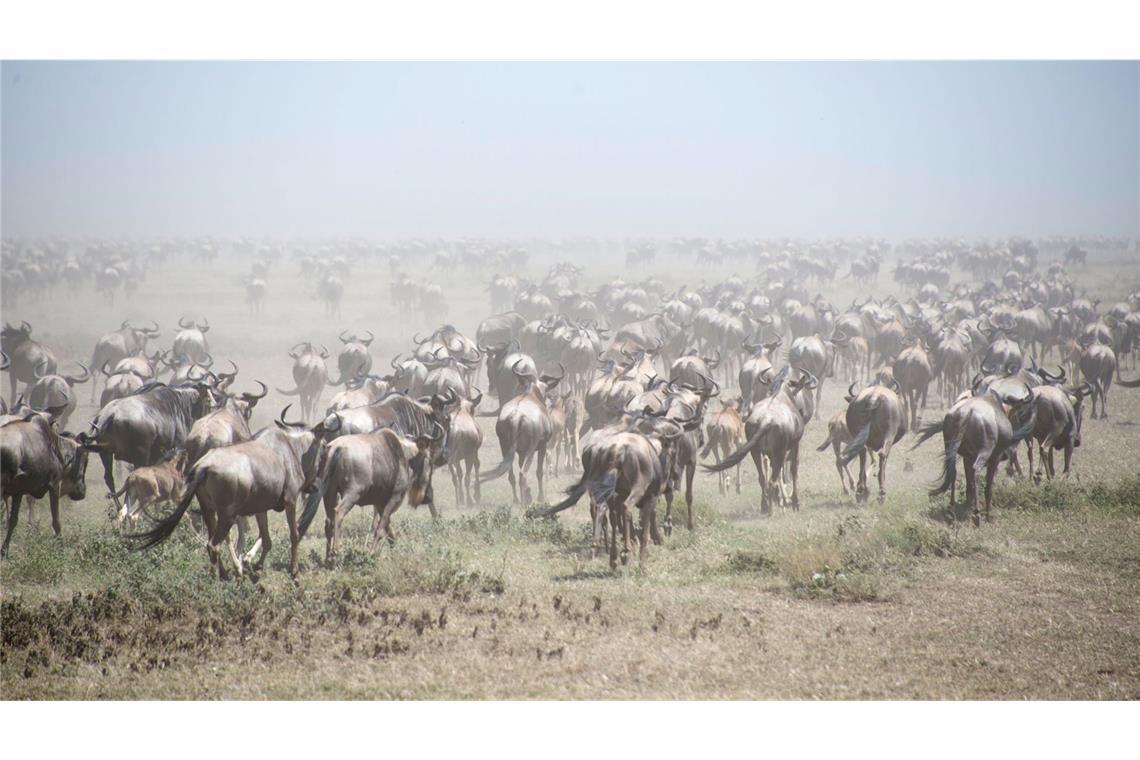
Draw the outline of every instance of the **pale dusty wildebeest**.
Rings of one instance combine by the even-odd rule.
[[[57,362],[51,350],[30,338],[32,327],[24,320],[18,328],[6,324],[0,334],[0,346],[10,362],[7,368],[9,375],[10,392],[9,405],[15,405],[18,382],[24,382],[27,388],[35,383],[37,367],[44,374],[54,374],[57,369]]]
[[[289,352],[289,356],[294,359],[292,374],[295,384],[294,389],[288,390],[277,388],[278,393],[289,396],[299,395],[302,420],[308,422],[316,416],[316,407],[328,379],[324,360],[329,356],[328,349],[322,345],[319,351],[310,341],[296,344]]]
[[[156,465],[136,468],[129,473],[122,489],[113,497],[117,499],[123,496],[122,505],[118,518],[120,527],[128,523],[133,530],[137,526],[139,513],[150,515],[147,511],[149,507],[168,502],[178,503],[181,499],[184,481],[183,470],[186,459],[186,449],[175,449],[169,453],[163,461]]]
[[[153,328],[136,328],[130,325],[129,321],[123,321],[119,330],[104,334],[96,343],[89,366],[93,369],[100,369],[108,364],[113,367],[124,358],[145,352],[147,341],[156,338],[160,335],[158,323],[152,321]],[[91,401],[95,400],[97,387],[97,383],[93,381],[91,391]]]
[[[484,396],[481,391],[471,399],[460,399],[458,406],[451,419],[451,427],[448,439],[448,463],[456,495],[456,501],[458,505],[479,503],[481,496],[479,477],[480,472],[479,450],[483,441],[483,434],[475,418],[475,411]]]
[[[710,453],[714,454],[717,464],[745,441],[744,425],[739,412],[741,399],[726,400],[722,409],[710,421],[706,427],[706,445],[699,455],[702,459],[706,458]],[[727,494],[727,481],[731,478],[724,470],[718,473],[718,484],[720,495]],[[735,480],[735,492],[740,494],[740,467],[738,463]]]
[[[89,369],[80,363],[83,375],[43,374],[37,371],[37,379],[28,392],[28,404],[38,410],[49,411],[56,420],[61,430],[66,428],[69,418],[77,407],[78,401],[73,386],[89,381],[91,377]]]

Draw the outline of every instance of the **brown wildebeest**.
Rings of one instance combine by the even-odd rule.
[[[290,573],[295,582],[299,575],[298,547],[300,538],[296,508],[300,493],[310,488],[315,475],[320,439],[302,423],[284,423],[287,406],[274,426],[261,431],[252,440],[211,450],[187,470],[185,490],[176,510],[147,533],[133,536],[138,549],[146,549],[165,541],[174,531],[194,498],[198,499],[207,536],[207,549],[212,571],[217,573],[222,581],[230,577],[219,556],[218,546],[227,539],[231,527],[241,517],[256,516],[260,537],[248,554],[240,558],[231,542],[229,548],[239,576],[243,574],[245,561],[250,563],[260,548],[260,555],[250,568],[255,572],[260,569],[271,546],[268,524],[268,510],[285,511],[290,535]]]
[[[17,383],[23,381],[28,388],[35,383],[37,367],[42,374],[55,374],[57,367],[57,362],[51,350],[30,338],[32,327],[24,320],[18,329],[6,324],[0,334],[0,347],[9,360],[8,368],[10,389],[9,405],[15,405],[17,391]]]
[[[792,481],[791,503],[794,510],[799,510],[798,483],[799,447],[805,425],[814,412],[811,391],[815,389],[816,378],[802,371],[800,380],[788,381],[789,368],[785,367],[771,382],[771,394],[753,407],[745,423],[746,443],[718,464],[705,466],[706,471],[717,472],[736,466],[750,453],[756,466],[761,492],[761,512],[770,515],[772,503],[784,504],[782,475],[785,462],[789,464]]]
[[[93,369],[102,369],[107,363],[113,367],[124,358],[143,353],[149,340],[157,338],[160,334],[158,323],[152,321],[153,328],[136,328],[130,325],[128,321],[123,321],[119,330],[104,334],[96,343],[89,366]],[[91,390],[91,401],[95,400],[97,383],[93,382]]]
[[[672,420],[645,420],[653,427],[641,433],[634,429],[599,430],[585,446],[582,453],[583,475],[567,492],[567,499],[535,514],[539,517],[547,517],[572,506],[588,492],[596,509],[593,515],[595,543],[600,534],[602,521],[608,513],[610,525],[610,567],[616,569],[619,556],[617,543],[619,531],[624,539],[620,555],[622,564],[627,564],[632,550],[631,542],[634,509],[640,513],[639,564],[643,566],[647,555],[648,538],[651,534],[655,543],[661,542],[656,519],[656,501],[673,473],[672,448],[685,431],[684,427]],[[627,421],[635,421],[644,414],[626,415]]]
[[[320,459],[317,488],[308,495],[300,523],[301,535],[307,530],[322,501],[325,507],[326,563],[333,565],[339,556],[341,527],[344,517],[357,504],[374,507],[372,546],[384,535],[394,544],[395,536],[390,523],[391,517],[406,496],[413,507],[432,502],[432,462],[444,437],[443,429],[435,422],[436,432],[434,436],[419,436],[414,442],[402,437],[389,427],[371,433],[347,435],[337,438],[323,449]]]
[[[542,375],[539,379],[519,374],[517,362],[514,368],[519,381],[519,389],[516,396],[501,407],[496,427],[503,459],[497,467],[481,476],[480,481],[485,482],[508,474],[515,504],[520,502],[520,490],[523,506],[531,503],[531,493],[525,477],[532,461],[536,458],[539,500],[545,500],[544,481],[545,458],[553,433],[553,426],[546,404],[547,394],[555,388],[562,376]],[[517,483],[513,466],[516,456],[520,465]]]
[[[851,442],[852,437],[847,427],[846,419],[847,409],[839,409],[828,422],[828,436],[821,445],[817,447],[817,451],[825,451],[829,446],[833,448],[836,462],[836,467],[841,483],[844,495],[849,496],[848,483],[850,483],[851,491],[856,491],[856,484],[842,458],[842,448]],[[854,396],[848,395],[848,401],[854,400]]]
[[[744,425],[739,410],[743,399],[725,400],[722,408],[706,426],[706,445],[700,453],[700,458],[705,459],[711,452],[718,463],[744,442]],[[729,475],[722,470],[718,475],[718,487],[721,495],[726,494]],[[735,480],[735,492],[740,494],[740,466],[738,463]]]
[[[26,496],[39,499],[48,494],[54,533],[58,536],[61,532],[59,509],[60,498],[65,495],[76,502],[85,498],[85,478],[88,454],[83,445],[84,437],[73,438],[66,433],[58,434],[53,430],[49,415],[25,409],[21,419],[13,419],[0,426],[0,494],[11,499],[4,542],[0,550],[0,558],[6,556],[9,544],[16,526],[22,498]]]
[[[475,418],[475,411],[483,397],[483,392],[478,392],[474,398],[459,400],[458,406],[451,419],[451,427],[447,442],[449,468],[456,493],[456,501],[458,505],[479,503],[481,499],[479,476],[480,465],[479,450],[483,442],[483,434]],[[471,492],[474,479],[474,493]]]
[[[876,385],[865,388],[850,402],[845,415],[846,427],[853,437],[842,453],[841,461],[844,466],[858,455],[860,476],[856,490],[856,499],[861,502],[870,496],[867,481],[867,456],[870,451],[879,454],[878,472],[879,498],[881,502],[885,497],[886,468],[891,449],[907,432],[907,421],[902,401],[891,388]]]
[[[958,519],[954,497],[957,473],[957,457],[961,456],[965,464],[966,492],[965,503],[972,513],[974,526],[979,526],[981,521],[977,482],[978,476],[984,472],[985,504],[986,521],[990,521],[993,480],[1001,460],[1011,448],[1032,435],[1036,422],[1035,410],[1031,407],[1023,423],[1015,431],[1010,421],[1010,414],[1031,400],[1032,395],[1026,386],[1023,396],[1018,398],[1003,398],[992,388],[959,401],[948,411],[943,420],[927,424],[919,432],[919,437],[912,450],[937,433],[943,436],[942,476],[929,495],[934,496],[950,491],[949,515],[953,521]]]
[[[136,468],[127,477],[123,487],[114,497],[117,500],[125,495],[118,518],[120,527],[128,523],[133,530],[137,526],[139,513],[150,515],[147,511],[149,507],[168,502],[178,503],[181,499],[184,482],[183,471],[186,459],[186,450],[181,448],[170,452],[162,462],[156,465]]]

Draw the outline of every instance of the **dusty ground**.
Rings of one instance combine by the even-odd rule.
[[[11,698],[1140,698],[1140,484],[1130,461],[1140,445],[1140,392],[1117,388],[1110,398],[1111,420],[1087,420],[1073,482],[1046,488],[1002,478],[994,524],[956,529],[942,522],[924,492],[936,473],[936,444],[894,455],[887,502],[858,507],[841,497],[831,454],[813,451],[827,433],[820,418],[809,423],[802,450],[803,509],[762,519],[755,513],[756,479],[746,464],[742,495],[718,496],[715,475],[697,475],[694,534],[681,527],[651,554],[643,573],[632,566],[614,575],[588,551],[584,503],[556,521],[528,521],[510,502],[505,479],[485,487],[482,508],[457,509],[447,472],[435,473],[442,521],[404,507],[396,516],[399,544],[370,555],[364,541],[371,517],[361,510],[351,515],[343,568],[322,568],[323,541],[316,533],[305,539],[300,589],[287,582],[284,520],[273,515],[274,549],[260,581],[223,584],[209,579],[205,552],[187,530],[151,554],[129,554],[108,519],[100,463],[91,461],[87,501],[64,504],[62,539],[53,538],[43,505],[29,527],[25,513],[0,574],[0,690]],[[288,346],[305,338],[336,348],[339,330],[372,328],[379,336],[372,350],[381,368],[423,326],[394,314],[387,301],[388,269],[374,264],[350,282],[342,319],[326,320],[291,262],[273,271],[265,315],[250,318],[234,280],[247,263],[201,268],[188,260],[153,272],[135,303],[106,307],[92,295],[2,308],[4,321],[27,319],[62,359],[86,359],[97,336],[127,317],[160,321],[166,347],[179,314],[206,313],[214,356],[238,360],[245,383],[289,384]],[[458,273],[441,278],[453,306],[447,318],[468,334],[489,310],[484,292]],[[1122,297],[1140,274],[1134,262],[1092,265],[1077,277],[1107,304]],[[840,383],[828,381],[820,416],[824,421],[842,404]],[[265,425],[287,400],[272,392],[254,418]],[[499,461],[492,421],[486,419],[485,468]],[[71,429],[81,429],[94,413],[86,387]],[[666,282],[698,282],[710,273],[679,269]],[[839,282],[827,295],[846,306],[855,291]],[[571,477],[548,480],[548,496],[561,492]],[[599,283],[606,271],[591,266],[586,284]],[[876,292],[889,291],[888,266]]]

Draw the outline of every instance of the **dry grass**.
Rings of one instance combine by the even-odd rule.
[[[640,571],[634,565],[611,574],[604,559],[592,559],[582,507],[554,521],[529,521],[510,501],[505,479],[485,488],[485,507],[458,510],[445,471],[436,474],[443,519],[434,524],[423,510],[397,512],[398,545],[371,553],[365,548],[370,516],[360,509],[349,518],[341,568],[325,570],[319,529],[303,542],[301,588],[288,583],[283,520],[271,516],[276,544],[260,580],[221,584],[209,578],[205,553],[186,530],[152,553],[130,554],[109,523],[98,462],[89,469],[89,500],[63,506],[64,537],[53,538],[41,505],[32,530],[24,516],[0,575],[0,689],[6,698],[1138,698],[1140,692],[1140,484],[1122,453],[1140,449],[1140,393],[1114,389],[1111,421],[1088,420],[1073,482],[1041,486],[1001,479],[994,524],[977,529],[946,525],[924,491],[935,470],[935,448],[895,451],[886,503],[861,506],[841,499],[830,454],[813,451],[826,432],[818,419],[807,426],[801,471],[803,510],[761,519],[755,516],[756,476],[747,472],[742,496],[717,497],[715,476],[697,475],[695,533],[678,527]],[[373,352],[382,367],[420,325],[400,324],[386,305],[387,269],[378,265],[352,281],[342,320],[326,321],[291,267],[273,272],[266,316],[250,320],[234,286],[212,286],[206,273],[176,264],[150,277],[157,294],[91,316],[92,295],[53,315],[43,303],[4,311],[3,320],[27,319],[62,358],[84,358],[97,334],[129,316],[158,318],[167,330],[191,304],[211,318],[214,354],[238,359],[244,378],[286,383],[289,345],[307,337],[335,346],[339,329],[371,327],[379,333]],[[479,289],[463,295],[458,276],[445,278],[455,324],[470,333],[487,306]],[[1090,289],[1111,303],[1130,285],[1136,270],[1090,267]],[[820,413],[824,420],[842,403],[839,383],[830,381]],[[286,401],[271,394],[254,421],[265,425]],[[486,425],[485,468],[499,461],[493,426]],[[572,480],[565,476],[547,484],[550,498]],[[680,271],[671,280],[698,282],[702,274]],[[85,402],[73,419],[79,424],[94,412]],[[854,295],[840,286],[833,299],[844,304]]]

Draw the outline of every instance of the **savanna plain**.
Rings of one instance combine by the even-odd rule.
[[[1072,477],[1043,484],[998,473],[992,523],[951,525],[944,519],[945,499],[925,495],[938,473],[939,442],[910,451],[911,435],[891,455],[887,499],[859,504],[841,492],[832,451],[818,452],[830,416],[844,406],[845,383],[830,377],[801,446],[801,508],[761,517],[755,467],[745,459],[740,493],[718,494],[717,476],[697,470],[692,532],[681,522],[639,569],[636,560],[612,573],[604,555],[593,558],[586,500],[554,519],[531,519],[515,504],[505,477],[483,485],[482,505],[458,507],[446,468],[435,471],[434,488],[441,519],[405,505],[395,515],[396,544],[369,548],[371,508],[350,513],[339,567],[325,568],[323,531],[313,529],[302,542],[299,584],[288,576],[288,536],[282,514],[270,513],[273,549],[259,576],[223,582],[211,577],[205,549],[188,524],[155,550],[133,553],[116,525],[98,457],[91,457],[84,502],[62,501],[62,537],[53,536],[44,500],[21,521],[0,571],[0,692],[8,699],[1140,699],[1140,390],[1114,388],[1107,421],[1086,416]],[[205,263],[188,254],[151,268],[137,294],[110,304],[87,283],[74,297],[62,286],[42,299],[3,304],[3,322],[27,321],[63,362],[87,361],[97,338],[126,320],[159,322],[163,334],[153,345],[168,348],[179,317],[209,318],[212,354],[240,365],[238,385],[252,391],[258,378],[271,388],[254,412],[251,429],[267,426],[289,402],[275,387],[291,387],[289,347],[305,339],[337,349],[339,332],[373,330],[375,367],[414,347],[410,339],[449,322],[471,337],[479,321],[492,313],[485,286],[493,272],[431,271],[429,261],[405,261],[409,275],[442,284],[449,311],[430,320],[396,310],[389,295],[394,274],[382,260],[354,261],[339,318],[328,318],[296,262],[285,256],[271,267],[263,313],[251,316],[240,280],[250,260],[223,255]],[[1136,253],[1092,251],[1087,266],[1070,270],[1076,283],[1106,305],[1126,298],[1140,278]],[[651,272],[671,288],[754,272],[746,265],[706,268],[665,258]],[[822,290],[841,309],[854,299],[896,292],[889,256],[877,283],[863,287],[841,278]],[[584,261],[583,287],[647,275],[604,260]],[[69,429],[83,431],[97,410],[81,385]],[[484,470],[500,460],[493,419],[482,418]],[[547,502],[555,502],[578,475],[564,471],[547,479]],[[539,281],[553,260],[533,255],[525,275]],[[933,391],[922,419],[932,421],[945,413]],[[326,388],[320,409],[336,390]]]

